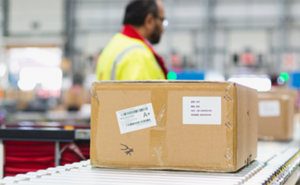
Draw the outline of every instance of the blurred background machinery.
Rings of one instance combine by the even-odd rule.
[[[37,111],[60,110],[78,110],[82,104],[89,104],[89,94],[88,90],[95,79],[95,68],[99,55],[113,35],[122,29],[121,23],[127,1],[117,0],[110,1],[106,0],[58,0],[41,2],[37,0],[2,0],[1,4],[1,16],[0,59],[0,77],[1,91],[0,95],[5,100],[5,104],[16,102],[17,110]],[[275,79],[274,84],[299,88],[298,79],[300,47],[299,37],[300,22],[299,13],[300,3],[295,0],[265,0],[261,1],[215,0],[163,0],[169,22],[161,41],[155,48],[165,59],[168,67],[171,71],[170,78],[200,80],[228,80],[233,75],[267,75],[269,79]],[[283,71],[290,75],[290,80],[286,83],[278,78]]]

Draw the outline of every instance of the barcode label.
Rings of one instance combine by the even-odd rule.
[[[149,109],[146,107],[145,108],[141,108],[141,109],[128,112],[123,113],[123,117],[124,116],[136,113],[146,111]]]
[[[119,111],[116,112],[118,122],[121,134],[122,134],[139,130],[151,127],[156,126],[156,122],[154,113],[152,105],[152,103],[148,103],[150,104],[147,104],[131,108]]]

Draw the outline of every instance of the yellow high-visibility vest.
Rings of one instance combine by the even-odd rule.
[[[165,79],[163,71],[157,62],[152,52],[145,43],[138,39],[131,38],[120,33],[117,33],[113,38],[106,47],[100,55],[97,65],[96,71],[97,79],[100,80],[154,80]]]

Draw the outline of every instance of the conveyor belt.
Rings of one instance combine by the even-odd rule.
[[[258,150],[259,152],[258,159],[246,167],[235,173],[216,173],[194,172],[170,171],[146,170],[131,170],[94,168],[90,166],[89,161],[84,161],[54,168],[50,168],[46,170],[40,170],[36,172],[30,172],[26,174],[13,177],[7,177],[0,181],[0,185],[22,184],[27,185],[31,184],[34,185],[64,185],[68,184],[77,185],[103,185],[115,185],[120,184],[124,185],[135,184],[140,184],[147,185],[154,184],[163,185],[168,184],[177,185],[181,184],[185,185],[208,184],[206,185],[243,184],[249,185],[256,184],[283,184],[296,168],[299,164],[300,159],[299,150],[299,141],[293,141],[288,143],[282,142],[259,142]]]
[[[90,166],[89,160],[48,169],[35,172],[30,172],[26,174],[21,174],[14,177],[7,177],[0,181],[0,185],[24,184],[41,185],[64,185],[68,184],[77,185],[105,185],[129,185],[139,184],[148,185],[153,184],[164,185],[168,184],[177,185],[192,185],[196,184],[215,185],[245,184],[246,185],[269,184],[284,184],[299,165],[300,160],[299,125],[296,124],[295,132],[293,141],[289,142],[261,141],[258,142],[258,158],[248,166],[235,173],[219,173],[197,172],[175,171],[143,170],[128,170],[120,169],[94,168]]]
[[[299,142],[293,142],[289,147],[281,152],[276,154],[276,155],[265,162],[265,167],[263,168],[247,181],[246,181],[245,185],[260,184],[284,184],[290,176],[296,169],[299,165],[300,161]]]

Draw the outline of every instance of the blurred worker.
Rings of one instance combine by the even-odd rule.
[[[127,5],[123,22],[123,30],[115,35],[103,51],[100,56],[97,64],[96,73],[98,80],[145,80],[166,79],[167,70],[165,66],[164,61],[154,50],[151,45],[159,43],[161,35],[162,35],[164,28],[163,24],[166,23],[163,4],[160,0],[133,0]]]

